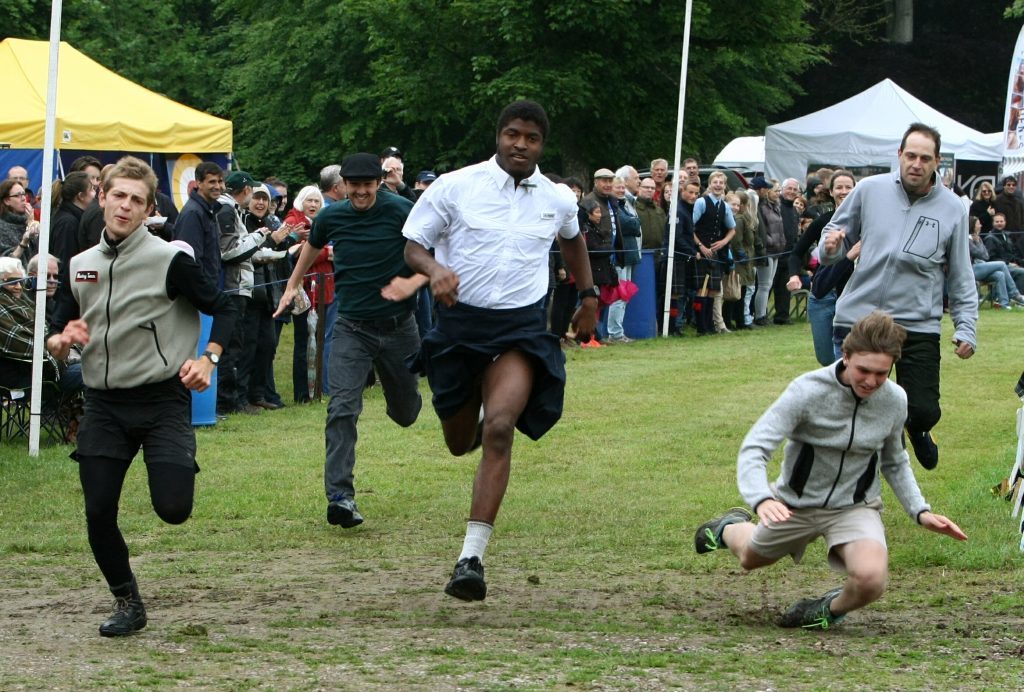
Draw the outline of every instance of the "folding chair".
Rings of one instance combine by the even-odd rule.
[[[791,300],[790,319],[797,319],[806,316],[807,304],[807,299],[810,294],[809,290],[803,289],[791,292]]]
[[[30,419],[29,392],[21,389],[11,389],[0,386],[0,439],[10,440],[18,436],[28,436]]]
[[[44,382],[42,388],[42,403],[40,409],[40,424],[41,432],[60,444],[67,442],[75,420],[77,412],[81,407],[83,399],[80,392],[69,393],[62,391],[55,382]],[[30,432],[31,412],[31,389],[11,388],[0,385],[0,439],[12,440],[18,437],[28,437]]]

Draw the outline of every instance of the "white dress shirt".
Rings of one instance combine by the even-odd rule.
[[[403,229],[404,236],[426,248],[435,248],[435,260],[459,275],[458,300],[475,307],[498,309],[523,307],[538,302],[547,293],[549,277],[548,258],[556,234],[569,240],[579,234],[575,194],[565,185],[552,183],[537,169],[517,186],[511,176],[492,159],[440,176],[423,194],[411,212]]]

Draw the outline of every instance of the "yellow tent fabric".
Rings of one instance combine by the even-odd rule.
[[[118,75],[92,60],[62,41],[59,56],[58,90],[54,147],[58,149],[168,153],[232,152],[232,123],[188,107],[148,90]],[[0,74],[4,75],[4,95],[0,102],[0,143],[15,149],[39,149],[43,147],[49,53],[49,42],[9,38],[0,43]]]

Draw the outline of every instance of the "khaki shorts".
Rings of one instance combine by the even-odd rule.
[[[840,509],[810,508],[792,508],[792,515],[787,521],[768,525],[759,523],[753,531],[749,546],[757,554],[770,559],[779,559],[789,554],[796,563],[800,562],[807,546],[820,536],[824,537],[827,545],[829,566],[838,571],[845,571],[845,567],[834,547],[859,540],[870,539],[887,548],[881,517],[882,503],[880,498],[866,503]]]

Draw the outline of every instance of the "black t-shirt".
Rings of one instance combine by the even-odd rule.
[[[386,191],[378,191],[374,206],[364,212],[353,208],[349,200],[337,202],[322,210],[315,218],[308,242],[319,249],[333,242],[336,298],[340,315],[357,320],[367,320],[398,316],[415,308],[415,296],[403,302],[388,301],[381,297],[380,290],[396,276],[410,277],[414,274],[404,261],[405,238],[401,231],[414,204],[404,198]]]

